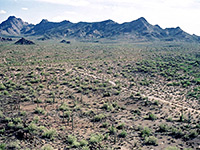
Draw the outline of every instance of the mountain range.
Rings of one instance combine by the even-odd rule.
[[[196,42],[200,42],[200,36],[194,35],[189,34],[181,29],[180,27],[163,29],[158,25],[151,25],[146,19],[142,17],[138,19],[133,21],[120,24],[111,20],[107,20],[100,22],[83,22],[73,23],[69,21],[55,22],[51,22],[45,19],[44,19],[39,23],[35,25],[25,22],[21,19],[14,16],[10,16],[7,20],[2,22],[0,25],[0,36],[34,36],[41,37],[38,39],[44,40],[54,38],[60,38],[67,37],[65,38],[92,39],[98,39],[102,38],[113,39],[127,39],[135,41],[173,41]]]

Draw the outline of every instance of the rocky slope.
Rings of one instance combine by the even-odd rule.
[[[0,34],[3,35],[20,35],[29,30],[33,27],[33,25],[23,21],[22,19],[18,18],[17,18],[14,16],[10,16],[8,19],[0,24]]]

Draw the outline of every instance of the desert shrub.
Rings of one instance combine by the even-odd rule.
[[[189,136],[190,138],[194,138],[198,136],[198,132],[194,130],[192,130],[191,132],[190,130]]]
[[[0,134],[4,134],[6,130],[5,129],[5,128],[1,129],[0,130]]]
[[[74,141],[72,147],[76,148],[80,147],[80,143],[78,141]]]
[[[38,128],[38,132],[39,131],[42,133],[48,130],[45,126],[39,126]]]
[[[169,122],[172,122],[173,121],[172,117],[168,117],[166,120]]]
[[[181,138],[183,135],[183,133],[181,129],[173,128],[171,130],[171,135],[172,135],[176,138]]]
[[[0,143],[0,150],[6,150],[6,144],[4,143]]]
[[[4,90],[3,93],[5,95],[9,95],[9,92],[6,90]]]
[[[153,136],[149,136],[151,137],[145,137],[145,139],[144,143],[147,145],[156,145],[154,146],[158,145],[157,140],[157,138]]]
[[[47,144],[48,145],[44,145],[41,149],[42,150],[53,150],[53,147],[52,146]]]
[[[161,132],[165,132],[169,131],[169,128],[167,124],[161,124],[159,127],[159,131]]]
[[[45,138],[47,138],[53,140],[54,138],[57,134],[56,130],[54,129],[50,129],[48,130],[47,128],[47,130],[43,132],[42,136]]]
[[[66,104],[65,102],[61,104],[59,108],[60,110],[67,111],[69,110],[69,108],[67,104],[67,102]]]
[[[38,127],[36,124],[33,123],[29,124],[29,126],[27,128],[28,131],[34,133],[37,131]]]
[[[26,116],[26,111],[20,111],[20,116]]]
[[[140,116],[141,115],[141,111],[138,109],[136,110],[131,110],[131,113],[135,115],[139,115]]]
[[[5,88],[4,84],[0,84],[0,90],[6,90],[6,86]]]
[[[106,109],[104,110],[110,111],[114,108],[113,107],[111,104],[105,103],[104,103],[102,107],[102,109]]]
[[[13,118],[13,122],[16,124],[17,123],[21,123],[22,122],[21,118],[17,117],[15,118]]]
[[[155,114],[151,113],[150,112],[147,118],[147,119],[152,120],[156,120],[157,118]]]
[[[125,125],[126,124],[122,123],[118,125],[117,128],[118,129],[123,129]]]
[[[140,135],[143,137],[150,136],[151,132],[151,130],[147,127],[145,127],[141,130]]]
[[[103,135],[99,134],[92,134],[89,140],[90,143],[92,144],[96,144],[102,141],[103,139]]]
[[[124,129],[121,133],[120,132],[118,136],[121,138],[125,138],[127,135],[127,133]]]
[[[18,129],[23,129],[24,127],[22,123],[17,123],[15,127]]]
[[[77,141],[77,138],[76,137],[72,135],[68,135],[67,142],[72,145],[73,145],[73,143]]]
[[[5,117],[5,120],[6,122],[10,122],[12,119],[9,117]]]
[[[85,146],[81,148],[83,149],[81,150],[89,150],[91,149],[87,146]]]
[[[109,127],[109,132],[110,134],[114,134],[118,131],[117,130],[114,126],[110,126],[112,127]]]
[[[81,147],[86,146],[88,145],[88,141],[87,141],[83,139],[80,141],[80,146],[83,146]]]
[[[16,125],[12,122],[10,122],[6,125],[10,128],[14,128],[15,126]]]
[[[4,116],[3,112],[1,110],[0,112],[0,118],[3,118]]]
[[[7,145],[7,149],[20,150],[21,146],[20,148],[20,142],[17,140],[18,141],[14,141],[10,143]]]
[[[164,149],[167,150],[181,150],[179,148],[170,146],[170,147]]]
[[[49,98],[44,101],[47,103],[52,104],[53,103],[53,99],[51,98]]]
[[[105,115],[104,114],[101,114],[94,116],[93,120],[94,122],[98,122],[105,118]]]
[[[43,84],[39,84],[39,88],[44,88],[44,85]]]
[[[108,127],[108,123],[107,122],[103,122],[101,127],[103,128],[107,128]]]
[[[35,113],[38,114],[43,114],[44,115],[45,114],[45,110],[44,109],[40,107],[36,107],[35,109]]]
[[[36,123],[38,123],[40,119],[40,117],[38,116],[34,116],[33,121],[31,122]]]
[[[155,103],[153,104],[158,106],[159,105],[159,101],[157,100],[156,100],[153,102]]]
[[[37,98],[38,99],[34,99],[34,103],[42,103],[42,100]]]
[[[71,113],[70,111],[64,111],[64,114],[62,114],[62,117],[69,118]]]
[[[103,97],[110,97],[111,95],[112,94],[108,91],[107,91],[103,93]]]
[[[182,114],[181,113],[179,120],[180,122],[184,122],[185,120],[185,116]]]

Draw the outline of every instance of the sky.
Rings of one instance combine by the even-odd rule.
[[[195,34],[200,36],[200,0],[0,0],[0,23],[5,20],[10,16],[15,16],[29,23],[38,24],[42,19],[46,19],[50,21],[59,22],[64,20],[68,20],[75,23],[81,21],[92,22],[103,21],[109,19],[119,23],[128,22],[135,20],[143,16],[150,24],[155,25],[157,24],[163,28],[169,28],[178,26],[185,31],[191,34]]]

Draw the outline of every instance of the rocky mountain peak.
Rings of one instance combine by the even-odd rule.
[[[44,24],[50,22],[46,19],[42,19],[42,21],[38,24]]]
[[[35,25],[31,25],[25,22],[21,19],[11,15],[8,19],[0,24],[0,35],[21,35],[25,34],[27,36],[31,35],[32,36],[41,36],[48,35],[48,39],[54,37],[59,38],[57,37],[63,38],[63,37],[87,39],[111,38],[120,39],[118,38],[127,39],[132,39],[136,41],[187,41],[200,42],[200,37],[195,35],[191,35],[183,31],[180,27],[163,29],[158,25],[153,25],[148,22],[144,17],[141,17],[136,20],[129,22],[127,22],[120,24],[112,20],[107,20],[99,22],[83,22],[73,23],[69,21],[55,22],[50,22],[46,19],[43,19],[40,23]],[[45,37],[41,39],[46,39]]]

